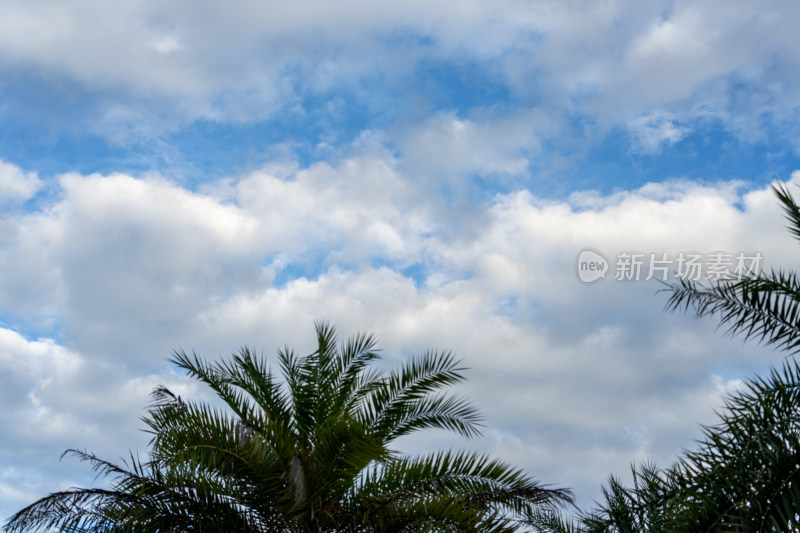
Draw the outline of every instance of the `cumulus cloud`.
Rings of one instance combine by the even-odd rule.
[[[142,0],[121,7],[88,2],[74,4],[5,2],[0,17],[0,68],[8,74],[33,69],[77,84],[100,103],[95,116],[82,121],[113,139],[123,128],[135,139],[159,135],[200,118],[223,122],[246,122],[264,119],[282,111],[302,112],[308,93],[333,101],[341,94],[357,95],[380,113],[393,113],[426,96],[425,80],[414,86],[422,66],[439,59],[469,64],[508,93],[513,114],[522,122],[532,106],[550,121],[565,122],[565,116],[586,115],[602,128],[623,127],[655,109],[667,109],[685,124],[703,108],[740,136],[757,129],[765,107],[777,116],[798,107],[797,59],[786,51],[797,49],[797,5],[778,0],[753,6],[751,2],[606,2],[462,3],[456,10],[448,2],[407,2],[390,6],[357,0],[330,6],[314,1],[287,6],[239,1],[222,6],[160,3]],[[490,125],[483,134],[466,120],[438,121],[439,133],[457,144],[492,134]],[[372,98],[376,83],[383,91],[395,86],[410,87],[415,95],[405,102]],[[498,159],[497,171],[517,173],[525,156]],[[752,88],[750,100],[741,101],[735,89],[743,84]],[[658,129],[661,139],[674,139],[678,130]],[[536,150],[536,139],[529,139],[527,150]]]
[[[243,178],[236,185],[237,202],[243,210],[259,220],[259,238],[265,248],[288,257],[299,257],[322,252],[338,263],[353,265],[377,255],[392,260],[413,262],[419,254],[419,236],[430,229],[425,212],[431,205],[419,204],[411,185],[398,174],[393,160],[364,155],[348,158],[335,167],[327,163],[317,163],[306,169],[292,170],[288,174],[268,167]]]
[[[570,4],[545,2],[536,3],[537,16],[531,23],[543,38],[531,58],[510,57],[505,62],[509,81],[519,94],[534,95],[551,104],[582,112],[595,119],[601,131],[626,125],[655,111],[672,113],[684,127],[695,121],[715,117],[730,131],[744,139],[750,140],[765,135],[764,114],[778,121],[769,132],[785,142],[793,133],[791,122],[780,117],[792,116],[800,101],[796,74],[797,58],[787,51],[796,48],[797,35],[792,29],[798,15],[796,4],[778,1],[756,6],[746,1],[731,3],[710,0],[701,2],[684,1],[656,3],[615,2]],[[747,87],[747,98],[742,98],[741,87]]]
[[[157,383],[164,384],[183,396],[205,397],[198,387],[170,369],[151,375],[126,376],[118,370],[120,362],[111,360],[89,362],[85,357],[47,338],[30,340],[7,328],[0,327],[0,380],[4,384],[0,394],[4,408],[0,418],[0,424],[4,429],[0,438],[1,457],[0,470],[0,513],[5,517],[49,492],[92,482],[92,476],[80,465],[59,461],[60,454],[67,448],[89,449],[113,461],[127,455],[128,451],[144,450],[147,441],[137,417],[149,402],[149,395]]]
[[[21,1],[3,5],[0,27],[0,66],[9,69],[32,66],[72,79],[93,90],[119,90],[148,98],[153,94],[181,110],[178,119],[199,117],[238,121],[267,116],[277,108],[297,104],[296,90],[323,92],[371,75],[375,68],[396,80],[414,66],[414,58],[429,56],[426,50],[404,42],[404,35],[436,40],[434,55],[448,56],[471,42],[476,33],[494,34],[493,39],[484,39],[480,49],[492,56],[510,45],[512,35],[499,30],[508,25],[505,19],[485,18],[486,8],[477,3],[455,13],[449,5],[412,2],[389,6],[356,0],[332,6],[313,1],[288,5],[243,1],[222,6],[179,3],[171,6],[145,0],[114,8],[91,2],[68,6],[48,2],[33,9]],[[381,53],[393,58],[393,69],[379,68]],[[304,74],[300,79],[292,78],[292,72]],[[401,74],[393,70],[406,64]]]
[[[212,359],[246,344],[270,354],[284,344],[310,350],[313,319],[331,319],[344,334],[363,328],[377,332],[390,364],[429,347],[454,350],[472,370],[463,391],[486,412],[486,436],[472,445],[513,460],[547,482],[572,485],[587,502],[609,472],[624,472],[629,461],[650,456],[666,463],[698,434],[697,422],[711,422],[721,395],[742,377],[783,359],[780,354],[721,338],[711,323],[664,312],[658,283],[607,279],[588,286],[577,279],[575,260],[579,250],[592,246],[612,260],[618,252],[761,251],[768,265],[796,265],[799,253],[783,226],[780,209],[768,188],[747,189],[739,184],[707,185],[678,181],[605,195],[587,192],[562,200],[544,200],[524,190],[498,195],[482,206],[481,223],[467,227],[447,222],[473,219],[473,214],[416,188],[396,160],[385,154],[360,154],[331,164],[268,167],[198,193],[155,176],[67,174],[51,184],[54,201],[36,211],[11,213],[6,220],[17,234],[2,241],[3,261],[20,256],[20,266],[0,282],[0,314],[7,322],[0,330],[0,367],[6,387],[3,446],[12,455],[1,468],[4,514],[34,495],[80,481],[79,468],[57,466],[56,459],[66,446],[88,447],[113,459],[145,445],[138,420],[153,384],[164,381],[189,398],[206,394],[175,374],[164,361],[172,349],[184,347]],[[408,450],[456,442],[436,434],[401,444]],[[52,338],[21,333],[37,329],[33,317],[46,315],[54,322]],[[19,316],[17,305],[24,300],[31,310]],[[37,481],[13,489],[21,476]],[[32,454],[54,459],[44,467]],[[27,292],[14,292],[12,286],[21,280]]]
[[[64,291],[65,327],[74,334],[74,342],[88,353],[108,354],[114,343],[119,345],[116,351],[149,359],[163,357],[168,347],[158,342],[179,333],[186,324],[186,309],[201,309],[213,300],[257,283],[260,274],[254,241],[257,221],[233,206],[221,204],[203,195],[195,194],[158,179],[135,179],[125,175],[99,176],[65,175],[60,181],[65,199],[52,211],[62,231],[61,240],[56,245]],[[119,329],[107,325],[127,323],[126,336],[121,338]],[[136,341],[136,337],[153,339],[153,346]],[[94,324],[85,330],[83,324]]]
[[[0,208],[9,204],[27,200],[34,196],[37,191],[41,188],[42,184],[37,175],[32,172],[24,172],[17,166],[0,160]]]
[[[719,249],[761,251],[770,264],[791,264],[797,257],[783,228],[779,210],[770,192],[676,183],[598,199],[593,209],[579,208],[568,203],[540,201],[526,192],[497,197],[484,230],[469,240],[441,242],[435,234],[428,237],[426,248],[436,259],[421,283],[389,268],[331,269],[313,279],[301,278],[283,285],[236,296],[205,313],[204,324],[218,326],[222,338],[255,338],[261,346],[278,336],[293,345],[310,348],[306,323],[321,316],[335,320],[344,332],[364,328],[379,332],[388,355],[396,357],[429,347],[454,348],[472,369],[468,392],[487,412],[490,428],[478,446],[514,459],[548,479],[566,479],[587,498],[610,471],[624,472],[630,460],[654,457],[665,463],[698,436],[698,422],[711,422],[721,394],[735,386],[740,376],[780,360],[780,355],[721,339],[711,325],[678,315],[664,315],[657,283],[605,281],[591,287],[578,282],[574,263],[576,252],[589,243],[612,256],[619,250],[663,251],[704,250],[710,244]],[[411,447],[453,442],[434,438],[407,443]],[[587,461],[565,473],[561,465],[574,463],[577,456]]]
[[[0,161],[0,372],[4,384],[0,468],[0,517],[58,487],[92,483],[79,466],[57,464],[64,447],[86,447],[112,460],[146,443],[138,421],[154,383],[164,382],[187,398],[209,395],[172,371],[164,359],[179,346],[213,358],[246,344],[269,353],[282,344],[310,350],[313,319],[329,319],[345,333],[363,328],[377,332],[390,364],[429,347],[455,350],[471,369],[464,390],[487,414],[486,436],[473,445],[512,460],[548,483],[570,485],[587,504],[609,472],[625,472],[630,461],[652,456],[665,464],[699,435],[697,422],[713,422],[713,407],[745,376],[782,360],[780,354],[721,338],[710,322],[663,312],[657,283],[615,281],[613,264],[606,279],[587,286],[576,277],[576,255],[591,247],[613,262],[618,253],[761,252],[766,265],[794,267],[800,258],[771,190],[742,183],[699,183],[678,179],[622,191],[576,191],[566,198],[540,198],[536,184],[548,180],[546,164],[569,166],[613,132],[626,132],[631,155],[658,156],[710,123],[751,142],[773,136],[796,149],[793,121],[800,106],[797,21],[800,7],[789,1],[621,1],[453,2],[237,2],[220,4],[139,0],[123,4],[8,1],[0,7],[0,70],[4,75],[2,116],[31,113],[47,124],[49,149],[60,142],[59,123],[100,134],[119,147],[154,139],[159,157],[173,162],[183,156],[172,133],[218,128],[230,135],[273,116],[282,136],[265,157],[260,130],[247,149],[260,154],[223,179],[190,187],[166,176],[189,174],[183,167],[157,173],[51,174]],[[292,123],[306,117],[315,129],[301,141],[314,155],[296,163]],[[401,443],[409,450],[467,444],[434,434]],[[441,97],[451,83],[464,99]],[[493,180],[491,188],[474,188],[477,180]]]

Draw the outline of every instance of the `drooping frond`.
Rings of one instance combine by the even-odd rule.
[[[671,295],[666,305],[668,311],[693,309],[698,317],[715,316],[728,335],[743,335],[745,339],[754,339],[769,345],[773,345],[795,354],[800,348],[800,279],[797,273],[777,270],[753,279],[731,280],[722,280],[713,285],[707,286],[692,280],[681,279],[670,286]]]
[[[482,531],[512,531],[524,524],[542,509],[554,509],[558,506],[571,501],[571,494],[565,490],[544,487],[520,471],[507,464],[479,454],[463,452],[441,452],[416,458],[405,458],[375,466],[364,473],[348,499],[358,507],[361,514],[380,515],[387,522],[403,523],[412,514],[409,510],[424,505],[431,509],[439,508],[453,520],[463,520],[466,524],[480,516]]]
[[[281,516],[269,514],[264,515],[244,504],[228,491],[224,480],[196,476],[185,469],[163,470],[139,462],[133,457],[127,468],[104,461],[91,454],[70,449],[69,453],[89,462],[103,476],[111,477],[111,487],[107,489],[73,489],[54,493],[21,510],[11,518],[5,528],[6,532],[51,531],[53,527],[66,532],[131,532],[156,533],[166,531],[201,531],[216,532],[231,531],[256,532],[281,522]]]
[[[800,239],[800,208],[794,199],[785,183],[774,184],[772,188],[783,207],[785,217],[788,223],[787,228],[795,238]]]
[[[665,308],[670,311],[692,309],[698,317],[715,316],[728,335],[741,335],[746,339],[753,339],[796,354],[800,349],[800,278],[796,272],[777,269],[766,273],[759,273],[753,277],[739,280],[721,280],[708,284],[686,279],[670,284],[666,292],[671,293]],[[781,204],[788,223],[788,231],[800,241],[800,209],[785,184],[776,184],[773,189]]]

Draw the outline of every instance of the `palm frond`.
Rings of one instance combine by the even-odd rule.
[[[431,351],[413,360],[398,371],[391,371],[369,397],[368,404],[364,414],[365,420],[388,440],[425,428],[436,427],[454,431],[468,437],[480,435],[479,428],[483,419],[476,409],[463,400],[449,396],[439,399],[429,397],[440,389],[459,383],[464,380],[463,369],[450,351],[442,353]]]
[[[721,526],[729,530],[752,531],[772,531],[774,524],[783,524],[782,530],[800,514],[800,394],[800,362],[788,362],[779,370],[773,369],[768,377],[749,380],[744,389],[727,398],[718,424],[704,428],[704,437],[697,449],[686,453],[676,469],[683,493],[698,503],[683,513],[698,530],[710,530]]]
[[[754,277],[737,280],[720,280],[711,284],[703,284],[693,280],[681,279],[668,285],[666,292],[671,293],[665,307],[669,311],[693,309],[698,317],[715,316],[728,335],[742,335],[745,340],[753,339],[768,345],[773,345],[790,353],[797,353],[800,348],[800,279],[797,273],[774,269],[768,273],[760,273]],[[779,183],[772,187],[782,207],[788,223],[788,231],[800,241],[800,209],[786,185]]]
[[[797,273],[778,270],[752,279],[723,280],[711,286],[707,286],[693,280],[681,279],[666,289],[671,294],[666,305],[668,311],[693,309],[697,317],[716,316],[728,336],[742,335],[745,340],[754,339],[769,345],[774,345],[791,353],[796,353],[800,347],[800,279]]]
[[[550,489],[531,479],[521,471],[503,462],[491,459],[483,455],[465,452],[442,452],[414,458],[406,458],[375,466],[363,474],[360,482],[354,490],[358,496],[351,498],[360,505],[366,505],[372,513],[378,512],[389,515],[420,502],[452,505],[470,515],[477,513],[482,516],[491,517],[498,523],[523,523],[535,515],[537,511],[546,508],[554,509],[559,506],[572,501],[571,493],[563,489]]]
[[[800,208],[794,199],[785,183],[776,183],[772,188],[783,208],[786,219],[788,223],[787,228],[794,237],[800,239]]]

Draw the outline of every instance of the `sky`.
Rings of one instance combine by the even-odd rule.
[[[66,448],[86,449],[113,461],[147,451],[141,418],[158,383],[190,399],[211,399],[211,394],[181,374],[167,359],[174,349],[187,349],[214,360],[249,345],[270,358],[283,345],[312,350],[315,319],[334,323],[343,338],[362,330],[376,333],[387,364],[398,364],[429,348],[454,351],[469,369],[460,390],[485,414],[484,436],[469,441],[433,431],[397,443],[408,454],[453,447],[483,451],[521,467],[545,484],[572,488],[582,506],[592,505],[609,474],[624,475],[632,462],[651,460],[666,466],[701,436],[700,425],[715,422],[714,409],[746,379],[784,361],[785,354],[723,335],[713,320],[667,312],[659,278],[679,279],[680,258],[699,257],[703,276],[740,256],[765,269],[798,265],[800,245],[790,237],[770,183],[800,181],[800,3],[789,1],[441,1],[193,1],[3,0],[0,4],[0,407],[0,520],[52,491],[94,483],[89,466],[60,456]],[[579,256],[607,269],[597,280]]]

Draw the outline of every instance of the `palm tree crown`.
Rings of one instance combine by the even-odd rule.
[[[374,364],[379,358],[373,335],[360,334],[338,344],[334,329],[326,324],[316,324],[317,348],[310,356],[296,356],[289,348],[278,351],[279,379],[264,360],[246,348],[224,361],[210,363],[181,351],[173,353],[172,362],[213,389],[230,411],[181,399],[164,387],[156,388],[153,404],[143,419],[152,435],[148,461],[116,466],[84,452],[71,451],[114,480],[110,489],[78,489],[52,494],[17,513],[6,526],[7,533],[58,527],[71,531],[275,531],[298,532],[447,531],[514,531],[532,523],[539,512],[572,500],[568,490],[546,488],[505,463],[472,452],[440,452],[409,458],[391,447],[396,438],[434,427],[470,437],[478,435],[481,418],[474,407],[462,398],[440,391],[463,380],[462,368],[452,354],[430,351],[395,370],[381,370]]]

